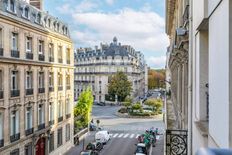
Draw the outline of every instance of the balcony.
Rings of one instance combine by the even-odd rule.
[[[11,90],[11,97],[18,97],[20,95],[20,91],[18,90]]]
[[[67,64],[70,64],[70,60],[67,60]]]
[[[26,95],[33,95],[33,88],[29,89],[26,89]]]
[[[33,53],[29,52],[27,52],[26,55],[26,59],[34,60],[33,59]]]
[[[1,139],[0,142],[0,148],[4,146],[4,139]]]
[[[38,92],[41,93],[45,93],[45,88],[38,88]]]
[[[66,87],[67,90],[70,90],[71,88],[70,84],[69,86],[68,84]]]
[[[71,114],[66,114],[66,119],[70,118],[71,116]]]
[[[32,128],[25,130],[25,134],[26,136],[31,135],[34,131],[34,129]]]
[[[11,143],[16,141],[20,139],[20,133],[16,133],[18,134],[15,134],[11,136],[10,137],[10,141]]]
[[[63,86],[58,86],[58,90],[61,91],[63,90]]]
[[[54,62],[54,57],[49,56],[51,57],[49,57],[49,62]]]
[[[52,121],[49,121],[49,124],[50,126],[54,124],[54,120],[50,120]]]
[[[4,95],[4,94],[3,90],[0,90],[0,99],[3,99]]]
[[[49,87],[49,92],[54,92],[54,87],[52,86]]]
[[[19,58],[19,51],[17,50],[11,50],[11,57],[18,58]]]
[[[38,130],[41,130],[45,128],[45,123],[38,125]]]
[[[45,61],[45,55],[43,54],[39,54],[39,61]]]
[[[62,116],[58,118],[58,122],[64,121],[63,120],[63,116]]]
[[[59,58],[58,61],[59,63],[63,63],[63,59],[61,58]]]
[[[0,56],[3,56],[4,50],[3,48],[0,48]]]

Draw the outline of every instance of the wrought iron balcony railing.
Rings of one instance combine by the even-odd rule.
[[[35,129],[31,128],[26,130],[25,131],[25,135],[27,136],[32,134],[34,130]]]
[[[58,61],[59,63],[63,63],[63,59],[61,58],[59,58]]]
[[[3,90],[0,90],[0,99],[3,99],[4,95],[4,94]]]
[[[66,114],[66,119],[70,118],[71,116],[71,114]]]
[[[38,92],[41,93],[45,93],[45,88],[38,88]]]
[[[19,58],[19,51],[17,50],[11,50],[11,57],[18,58]]]
[[[62,116],[58,118],[58,122],[64,121],[63,120],[63,116]]]
[[[3,48],[0,48],[0,56],[3,56],[4,50]]]
[[[66,88],[68,90],[70,90],[71,86],[69,85],[67,85]]]
[[[45,55],[43,54],[39,54],[39,61],[45,61]]]
[[[45,128],[45,123],[38,125],[38,130],[41,130]]]
[[[58,90],[61,91],[63,90],[63,86],[58,86]]]
[[[54,87],[52,86],[49,87],[49,92],[53,92],[54,91]]]
[[[26,59],[28,59],[32,60],[33,58],[33,53],[31,52],[27,52],[26,55]]]
[[[11,143],[16,141],[20,139],[20,133],[15,134],[10,136],[10,141]]]
[[[18,97],[20,94],[20,90],[11,90],[11,97]]]
[[[49,124],[50,126],[54,124],[54,120],[50,120],[52,121],[49,121]]]
[[[29,88],[31,89],[26,89],[26,95],[32,95],[33,93],[33,88]]]
[[[0,142],[0,148],[4,146],[4,139],[1,139]]]
[[[54,62],[54,57],[49,56],[51,57],[49,57],[49,62]]]

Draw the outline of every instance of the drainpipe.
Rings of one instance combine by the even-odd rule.
[[[192,21],[193,15],[193,0],[189,0],[189,6],[190,4],[189,11],[189,60],[188,71],[189,69],[188,76],[188,84],[189,82],[188,89],[188,155],[192,155],[192,107],[193,109],[192,102],[192,84],[193,86],[192,80],[193,72],[192,68],[193,64],[192,58],[193,50],[193,25]]]

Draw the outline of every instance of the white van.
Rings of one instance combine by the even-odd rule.
[[[106,144],[110,139],[110,137],[109,132],[104,130],[105,131],[98,131],[95,135],[95,141],[98,142],[103,143],[101,144]]]

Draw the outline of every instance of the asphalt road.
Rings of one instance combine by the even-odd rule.
[[[100,155],[133,155],[136,148],[135,144],[136,144],[138,135],[144,133],[146,129],[150,129],[152,127],[158,128],[162,132],[164,127],[163,124],[162,118],[158,119],[159,120],[151,119],[138,119],[124,118],[120,118],[115,115],[116,111],[121,107],[115,106],[103,106],[105,107],[98,106],[94,106],[93,109],[92,116],[95,123],[97,121],[95,120],[100,120],[100,126],[109,131],[111,135],[111,140],[105,145],[103,150],[100,153]],[[157,143],[156,147],[152,147],[152,155],[162,155],[163,153],[163,136],[161,135]],[[80,145],[76,147],[71,148],[69,152],[67,152],[67,155],[79,155],[83,147],[83,141],[81,141]],[[89,142],[94,141],[94,138],[95,132],[90,132],[86,137],[84,142],[86,146]]]

